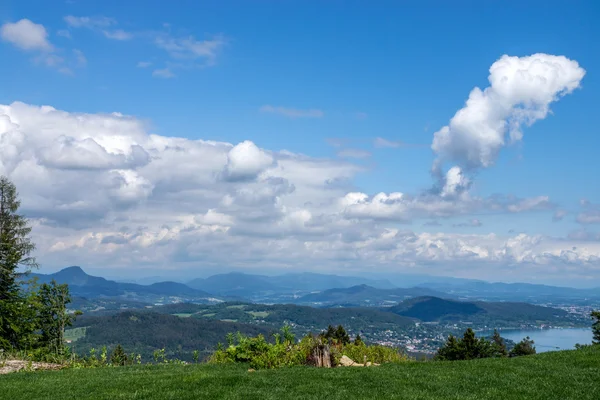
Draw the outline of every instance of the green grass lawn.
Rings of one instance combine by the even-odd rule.
[[[179,365],[146,366],[17,373],[0,377],[0,398],[5,399],[248,399],[477,399],[544,399],[593,399],[600,400],[600,345],[593,349],[545,353],[534,356],[511,359],[491,359],[455,362],[408,362],[404,364],[367,368],[349,368],[321,369],[304,367],[248,372],[245,366]]]

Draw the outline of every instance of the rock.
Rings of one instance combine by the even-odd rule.
[[[340,360],[340,365],[343,366],[347,367],[350,366],[364,366],[364,364],[361,364],[357,363],[345,355],[343,355]]]
[[[349,367],[362,367],[379,366],[380,364],[369,362],[364,363],[366,364],[357,363],[348,357],[344,355],[343,355],[340,360],[340,366]]]
[[[63,365],[57,364],[37,362],[32,362],[21,360],[9,360],[0,362],[0,374],[5,374],[13,372],[23,371],[46,370],[57,370],[63,368]]]

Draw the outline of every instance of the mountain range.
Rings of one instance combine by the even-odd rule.
[[[79,266],[72,266],[51,274],[29,274],[33,278],[37,278],[38,283],[48,283],[53,280],[61,284],[68,284],[72,296],[87,298],[112,298],[116,297],[125,300],[139,301],[147,303],[165,302],[169,303],[174,301],[183,300],[205,303],[211,303],[224,300],[203,291],[191,288],[184,284],[173,282],[161,282],[148,285],[142,285],[131,283],[124,283],[108,280],[104,278],[88,275]]]
[[[72,266],[52,274],[30,274],[41,283],[49,282],[53,279],[60,283],[68,283],[73,296],[88,299],[118,299],[122,301],[156,304],[164,304],[184,301],[205,304],[210,304],[225,301],[248,301],[264,303],[287,303],[323,307],[342,306],[346,307],[369,306],[373,307],[392,306],[407,299],[426,296],[448,300],[487,301],[505,301],[535,303],[554,303],[567,302],[571,304],[596,302],[600,301],[600,289],[580,289],[521,283],[510,284],[450,279],[446,282],[437,279],[429,283],[423,283],[415,287],[396,287],[389,280],[310,273],[298,273],[273,276],[239,273],[217,274],[204,279],[196,279],[183,283],[166,281],[144,285],[136,283],[120,282],[86,274],[80,267]]]
[[[399,288],[385,289],[377,288],[364,284],[345,288],[335,288],[316,293],[311,293],[294,300],[294,303],[298,304],[318,306],[332,306],[336,305],[349,307],[362,306],[383,306],[396,304],[406,299],[421,296],[453,297],[441,292],[426,288]]]
[[[389,289],[395,287],[387,280],[377,280],[357,277],[307,273],[286,274],[277,276],[258,275],[233,272],[231,273],[214,275],[204,279],[194,279],[186,284],[193,288],[208,291],[215,294],[226,296],[237,296],[251,299],[255,299],[276,294],[294,294],[326,290],[334,288],[347,288],[358,285],[368,285],[380,289]]]

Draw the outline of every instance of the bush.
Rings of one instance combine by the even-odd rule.
[[[484,338],[476,338],[475,333],[470,327],[465,331],[462,339],[458,339],[452,335],[449,336],[446,342],[438,351],[435,357],[436,360],[446,360],[450,361],[457,360],[466,360],[482,358],[503,357],[507,357],[506,345],[496,330],[491,341]]]
[[[509,356],[512,357],[531,355],[536,354],[536,349],[534,345],[534,341],[527,337],[520,342],[516,344],[514,348],[510,351]]]
[[[339,365],[340,359],[344,354],[360,364],[365,360],[374,363],[379,363],[399,362],[409,360],[406,356],[400,353],[395,349],[383,346],[368,346],[361,341],[353,344],[343,338],[348,336],[343,329],[332,329],[334,334],[339,332],[339,338],[344,340],[338,341],[336,337],[328,338],[324,335],[315,337],[310,334],[304,337],[300,341],[296,342],[288,327],[283,327],[280,334],[274,335],[275,343],[268,343],[262,334],[252,338],[240,334],[227,336],[228,347],[219,346],[209,359],[209,363],[221,364],[232,363],[247,363],[254,369],[268,369],[288,366],[309,365],[315,365],[317,361],[312,359],[316,348],[329,350],[331,366]]]

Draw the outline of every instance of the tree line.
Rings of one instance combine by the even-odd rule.
[[[67,284],[58,284],[54,281],[48,284],[37,285],[35,281],[27,281],[28,272],[39,266],[32,254],[35,249],[35,245],[30,238],[31,228],[26,218],[18,213],[20,203],[15,185],[3,175],[0,179],[0,350],[6,353],[10,353],[25,350],[45,354],[61,356],[65,353],[64,334],[65,328],[71,325],[75,315],[67,313],[67,306],[71,300]]]

